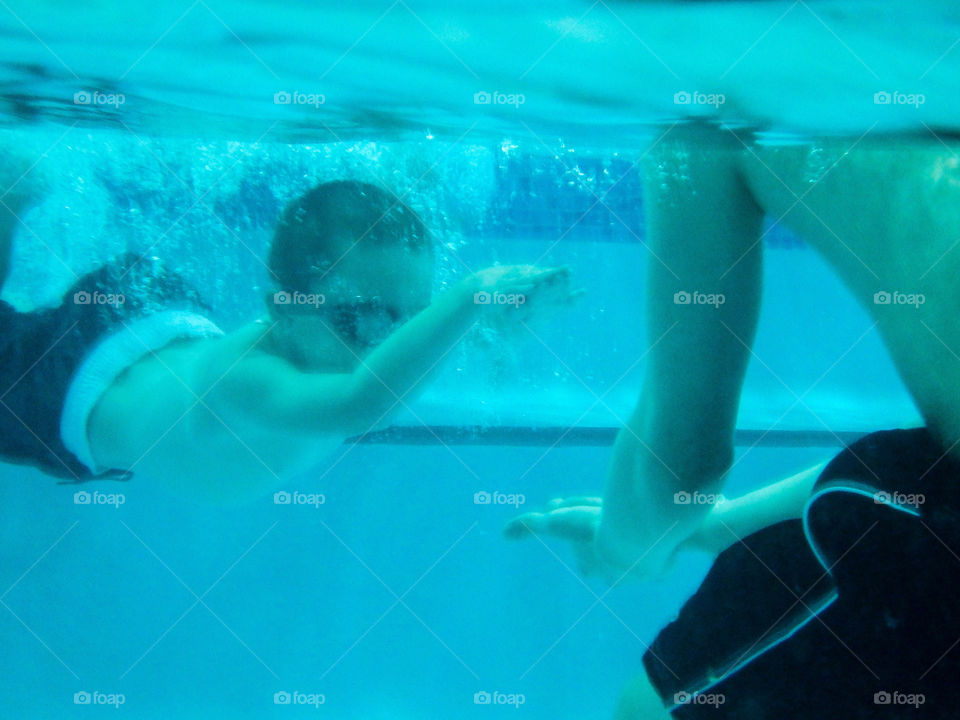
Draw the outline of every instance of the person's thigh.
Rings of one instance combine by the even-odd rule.
[[[956,320],[960,307],[960,143],[914,138],[853,139],[834,137],[788,147],[752,146],[743,152],[741,170],[745,181],[764,212],[792,230],[821,255],[874,320],[896,367],[927,423],[948,449],[960,439],[960,327]]]
[[[671,717],[659,696],[653,687],[645,671],[643,671],[629,681],[622,692],[615,715],[615,720],[667,720]]]
[[[0,290],[2,290],[9,273],[12,248],[12,229],[0,216]],[[2,208],[0,208],[0,215],[4,214]]]

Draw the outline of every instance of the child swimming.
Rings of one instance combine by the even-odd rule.
[[[214,325],[199,294],[158,259],[127,253],[75,282],[58,308],[21,314],[5,302],[0,310],[0,340],[3,359],[0,459],[35,466],[50,474],[76,481],[119,474],[141,474],[194,497],[215,501],[261,496],[286,478],[316,466],[347,437],[364,433],[383,423],[423,389],[442,360],[479,319],[516,324],[563,304],[570,298],[568,269],[543,269],[525,265],[491,267],[469,275],[432,301],[433,248],[430,234],[418,216],[387,190],[350,180],[320,184],[289,204],[278,223],[267,262],[272,282],[263,317],[227,334]],[[494,294],[522,294],[523,305],[482,301]],[[0,240],[0,255],[7,265],[14,221]]]

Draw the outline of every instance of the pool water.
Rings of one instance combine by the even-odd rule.
[[[479,717],[516,710],[474,705],[474,693],[522,694],[529,717],[605,717],[659,627],[669,620],[706,571],[706,558],[689,557],[670,580],[611,591],[597,580],[582,582],[562,542],[510,544],[500,534],[511,515],[559,495],[600,491],[613,432],[634,403],[640,379],[635,371],[617,382],[642,351],[643,230],[636,184],[608,192],[605,213],[577,225],[556,243],[557,229],[631,168],[621,156],[566,152],[559,158],[536,149],[362,143],[308,147],[153,139],[143,142],[107,131],[73,131],[48,152],[51,174],[47,198],[26,218],[33,232],[18,234],[13,270],[3,295],[23,309],[51,304],[72,280],[67,266],[46,260],[53,251],[79,273],[106,255],[129,247],[176,259],[178,267],[210,300],[219,324],[228,329],[261,311],[263,257],[276,209],[319,178],[375,171],[414,188],[418,208],[440,232],[436,290],[479,263],[529,261],[570,264],[586,294],[563,319],[517,345],[477,331],[458,349],[428,393],[395,421],[403,430],[342,447],[328,465],[280,487],[304,504],[277,505],[272,496],[242,507],[203,507],[171,495],[145,479],[69,486],[22,467],[2,466],[3,538],[2,697],[18,717],[58,718],[75,709],[74,692],[121,694],[132,717],[311,717],[317,708],[274,705],[274,693],[295,691],[326,700],[319,711],[334,718]],[[741,414],[740,457],[727,492],[733,495],[829,457],[846,437],[917,418],[867,317],[805,246],[778,229],[767,242],[767,293],[756,349]],[[474,504],[474,494],[485,491],[524,497],[520,507]],[[59,133],[22,131],[22,143],[49,148]],[[419,184],[411,181],[425,164],[440,162]],[[830,334],[823,331],[823,314],[835,317]],[[89,504],[76,504],[76,491],[91,493]],[[198,193],[209,190],[201,204],[186,212]]]
[[[145,9],[104,1],[85,4],[8,2],[0,11],[2,142],[39,162],[26,179],[39,195],[15,236],[12,270],[1,297],[22,311],[56,305],[75,278],[127,249],[165,258],[200,292],[221,328],[232,330],[260,315],[268,285],[263,262],[278,213],[287,202],[322,180],[353,178],[388,186],[425,219],[438,249],[433,290],[438,294],[468,273],[495,263],[569,264],[584,294],[575,305],[518,340],[475,328],[450,355],[429,391],[394,418],[395,428],[342,446],[328,462],[257,501],[234,506],[199,506],[144,479],[66,486],[32,469],[0,464],[0,646],[0,716],[41,719],[115,712],[136,718],[335,718],[610,717],[620,688],[638,670],[645,647],[699,584],[710,559],[690,553],[667,580],[615,588],[580,578],[570,550],[559,542],[510,543],[501,536],[506,520],[555,496],[600,493],[614,433],[636,402],[645,347],[642,276],[647,262],[639,157],[648,141],[671,124],[694,116],[763,135],[769,143],[801,142],[806,134],[955,133],[960,122],[960,19],[951,3],[528,3],[521,12],[503,2],[468,8],[434,2],[289,3],[282,8],[256,0],[209,0]],[[921,422],[868,316],[806,244],[768,220],[763,308],[738,420],[737,460],[725,493],[731,497],[829,458],[847,440],[873,430]]]
[[[46,119],[139,133],[305,142],[433,136],[452,141],[467,135],[490,142],[515,134],[548,142],[557,136],[582,144],[619,147],[655,132],[654,124],[695,116],[782,132],[848,133],[956,129],[959,100],[955,91],[960,55],[956,48],[958,9],[950,0],[872,1],[657,2],[560,0],[527,2],[520,9],[509,3],[442,3],[435,0],[362,0],[345,7],[333,2],[289,2],[281,10],[266,0],[199,0],[146,7],[103,0],[80,4],[51,0],[10,0],[0,17],[7,60],[0,68],[0,92],[10,124]]]
[[[74,505],[72,487],[56,486],[37,472],[4,472],[4,594],[2,694],[11,717],[54,718],[75,713],[74,692],[123,694],[122,714],[144,719],[227,717],[441,718],[511,716],[515,708],[474,705],[475,692],[524,695],[523,717],[606,717],[660,625],[668,621],[705,572],[706,560],[691,556],[668,581],[606,590],[602,583],[581,581],[566,547],[531,540],[512,546],[500,534],[514,507],[474,504],[474,493],[486,491],[526,496],[526,508],[539,499],[598,486],[609,452],[607,447],[559,448],[544,455],[545,447],[410,447],[382,445],[356,448],[331,471],[285,484],[283,491],[323,495],[323,504],[275,505],[272,496],[243,508],[213,509],[179,501],[143,482],[86,485],[84,491],[124,495],[123,505]],[[821,460],[834,448],[754,449],[737,468],[734,491]],[[324,695],[321,708],[274,705],[274,692]]]

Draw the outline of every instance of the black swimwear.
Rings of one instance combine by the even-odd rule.
[[[816,483],[802,520],[784,521],[753,534],[721,553],[698,592],[685,604],[677,620],[663,629],[643,659],[649,678],[674,717],[748,720],[955,719],[960,716],[960,469],[926,429],[872,433],[851,445],[829,463]]]
[[[94,385],[112,380],[107,373],[88,366],[95,349],[104,347],[104,342],[122,331],[140,327],[135,338],[144,338],[139,347],[128,348],[126,358],[111,358],[114,375],[163,343],[158,339],[219,333],[198,314],[209,312],[196,293],[179,276],[165,269],[160,260],[128,252],[80,279],[66,292],[60,307],[21,314],[6,302],[0,302],[0,461],[34,466],[49,474],[76,482],[93,478],[108,469],[95,468],[77,447],[86,443],[85,427],[76,430],[72,451],[64,439],[64,407],[73,392],[79,416],[96,398],[79,396],[105,390]],[[169,325],[172,319],[179,323],[178,329],[157,333],[139,324],[152,317]],[[184,318],[190,318],[200,330],[185,329]],[[84,387],[74,387],[82,375]]]

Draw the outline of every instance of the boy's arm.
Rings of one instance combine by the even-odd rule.
[[[729,139],[702,128],[690,128],[679,144],[666,140],[651,157],[645,178],[649,258],[646,280],[646,314],[650,346],[639,402],[631,418],[617,436],[604,494],[603,514],[597,539],[598,549],[613,565],[653,574],[665,564],[677,546],[699,527],[711,506],[677,503],[678,493],[718,493],[733,456],[733,439],[741,390],[759,311],[762,265],[760,235],[763,214],[739,176],[736,159],[739,149],[729,146]]]
[[[824,462],[784,479],[773,483],[745,495],[713,505],[704,515],[701,524],[675,549],[704,551],[716,556],[731,545],[766,527],[785,520],[800,518],[815,482],[825,466]],[[525,513],[511,520],[504,529],[506,537],[519,540],[532,534],[551,536],[570,541],[584,575],[604,575],[610,583],[619,582],[627,568],[606,565],[596,549],[595,540],[603,509],[602,498],[594,497],[553,498],[545,510]],[[632,569],[631,576],[641,578],[652,569],[648,564]]]
[[[281,359],[262,355],[248,363],[246,368],[227,376],[221,390],[225,402],[236,405],[239,401],[263,423],[271,427],[290,427],[302,432],[329,433],[351,435],[367,431],[402,403],[410,402],[424,387],[443,359],[479,318],[491,314],[515,315],[518,321],[525,318],[530,307],[564,300],[568,294],[569,272],[565,269],[540,269],[530,266],[499,266],[482,271],[460,282],[399,328],[360,362],[353,374],[303,374]],[[521,312],[510,306],[475,303],[477,292],[523,293],[527,300]]]
[[[678,549],[698,549],[717,555],[730,546],[753,533],[781,521],[800,518],[816,481],[825,466],[826,461],[790,477],[731,500],[727,500],[713,506],[704,518],[700,527],[681,544]]]
[[[398,329],[366,357],[352,373],[338,374],[303,373],[281,358],[270,355],[259,355],[226,378],[221,389],[223,403],[252,417],[254,421],[275,427],[295,427],[306,433],[353,435],[368,431],[394,407],[409,401],[421,382],[476,321],[479,307],[474,304],[469,283],[460,283]]]

